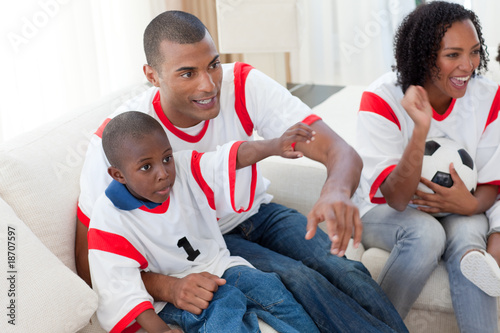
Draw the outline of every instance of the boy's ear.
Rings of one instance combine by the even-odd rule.
[[[157,71],[147,64],[146,63],[143,67],[143,70],[146,77],[148,81],[154,85],[155,87],[159,87],[160,85]]]
[[[108,174],[115,180],[123,184],[126,184],[126,181],[124,176],[120,169],[119,169],[115,167],[111,166],[109,167],[108,168]]]

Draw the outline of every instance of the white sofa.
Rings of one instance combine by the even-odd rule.
[[[0,243],[4,249],[0,257],[0,266],[4,272],[0,280],[0,289],[2,293],[2,314],[0,322],[0,332],[102,332],[94,314],[98,301],[96,294],[75,274],[74,245],[76,213],[76,206],[79,190],[79,176],[89,138],[104,118],[125,100],[146,89],[145,83],[120,91],[84,108],[76,110],[57,120],[0,145]],[[270,190],[275,196],[275,201],[295,208],[306,214],[316,199],[325,177],[324,167],[315,162],[304,159],[294,161],[272,158],[262,162],[263,171],[272,183]],[[450,300],[447,273],[441,265],[434,273],[405,321],[411,332],[457,332]],[[318,114],[349,142],[353,142],[353,127],[362,87],[347,87],[314,109]],[[361,260],[376,278],[389,253],[377,249],[349,249],[348,256],[353,259]],[[263,323],[263,332],[273,332],[268,326]],[[6,308],[11,302],[15,305],[10,309]],[[14,320],[15,325],[10,324],[8,320]]]

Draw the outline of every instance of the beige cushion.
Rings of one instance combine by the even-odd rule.
[[[453,313],[448,276],[446,269],[443,262],[440,262],[438,266],[431,275],[425,286],[412,308],[415,309],[423,309],[442,312]],[[389,252],[376,248],[370,248],[364,252],[361,261],[371,273],[373,278],[377,280],[383,267],[389,256]]]
[[[69,269],[43,245],[40,241],[16,215],[12,209],[0,198],[0,244],[2,244],[2,251],[0,257],[0,267],[2,267],[2,277],[0,281],[0,289],[2,293],[2,321],[0,325],[2,332],[75,332],[86,325],[97,307],[97,295],[75,274]],[[6,309],[12,298],[15,302],[15,326],[10,326],[6,321],[13,319],[5,315],[11,312]],[[15,258],[12,268],[8,266],[7,253],[8,245],[14,248]],[[15,297],[9,297],[8,292],[12,286],[10,282],[14,282]],[[14,280],[10,281],[6,278],[14,274]],[[11,270],[16,273],[10,273],[6,270]]]

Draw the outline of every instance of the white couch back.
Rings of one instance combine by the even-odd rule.
[[[79,192],[79,176],[90,137],[104,119],[126,99],[146,89],[147,85],[143,84],[122,90],[93,105],[77,110],[58,120],[0,145],[0,195],[13,209],[17,215],[34,233],[50,251],[56,255],[66,266],[75,271],[74,248],[74,239],[76,222],[76,208]]]

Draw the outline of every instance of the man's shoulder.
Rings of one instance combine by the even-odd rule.
[[[112,118],[121,113],[132,110],[142,112],[149,113],[153,108],[152,102],[158,92],[159,88],[154,86],[148,88],[144,91],[137,93],[137,91],[132,91],[123,97],[122,100],[125,100],[118,107],[109,117]]]

